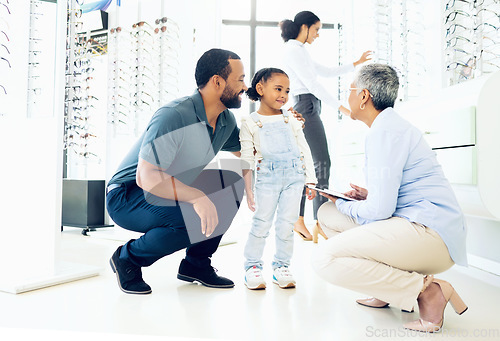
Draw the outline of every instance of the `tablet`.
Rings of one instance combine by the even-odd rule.
[[[355,201],[359,201],[359,200],[349,197],[340,192],[328,189],[321,189],[314,186],[308,185],[306,186],[319,192],[322,192],[329,195],[346,200]]]

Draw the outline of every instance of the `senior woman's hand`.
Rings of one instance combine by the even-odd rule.
[[[345,193],[344,194],[349,197],[359,200],[366,200],[368,194],[368,190],[359,186],[355,185],[351,183],[350,186],[354,189]]]
[[[327,198],[333,202],[334,204],[338,198],[327,194],[323,192],[319,192],[319,194]]]

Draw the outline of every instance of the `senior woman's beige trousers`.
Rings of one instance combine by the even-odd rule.
[[[350,217],[340,213],[333,202],[327,202],[321,206],[318,212],[318,222],[329,239],[322,243],[313,258],[313,267],[319,275],[330,283],[371,296],[389,303],[404,310],[411,311],[423,286],[425,275],[440,273],[450,268],[454,263],[450,257],[447,247],[438,234],[433,230],[417,223],[412,223],[405,219],[396,217],[364,225],[359,225]]]

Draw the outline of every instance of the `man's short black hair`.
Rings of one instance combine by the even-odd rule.
[[[225,81],[232,70],[229,63],[230,58],[239,60],[240,58],[236,53],[226,50],[214,48],[205,52],[198,61],[196,66],[195,75],[196,82],[198,89],[203,89],[213,75],[220,75]]]

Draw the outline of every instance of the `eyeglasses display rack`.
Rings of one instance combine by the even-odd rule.
[[[11,53],[13,43],[11,39],[13,36],[10,28],[10,24],[13,17],[10,5],[2,3],[0,6],[0,79],[0,117],[8,116],[9,112],[6,104],[12,95],[11,92],[12,90],[7,82],[13,76],[12,63],[11,64],[12,56],[12,51]]]
[[[42,118],[53,117],[54,79],[55,68],[54,61],[55,39],[55,28],[54,24],[56,16],[53,2],[40,0],[20,1],[0,1],[0,117],[6,116],[19,119],[24,117],[37,119]]]
[[[396,2],[388,0],[375,0],[374,5],[374,25],[376,37],[376,62],[384,63],[394,66],[399,73],[400,81],[400,85],[399,100],[403,101],[421,96],[425,85],[426,64],[425,51],[425,41],[424,37],[425,29],[423,22],[422,4],[421,0],[407,1],[409,0],[403,0]]]
[[[66,53],[65,74],[66,75],[64,120],[65,124],[64,140],[66,175],[70,173],[71,177],[86,177],[87,166],[91,163],[100,163],[101,159],[98,146],[99,133],[97,133],[98,123],[94,122],[98,119],[99,110],[96,110],[99,99],[93,91],[95,81],[94,76],[95,71],[94,64],[95,57],[100,56],[106,53],[106,42],[102,43],[91,37],[89,33],[83,30],[84,24],[82,18],[81,0],[68,0]]]
[[[144,130],[152,114],[162,104],[167,103],[178,96],[179,90],[179,51],[180,47],[179,30],[177,23],[166,17],[161,17],[151,24],[145,21],[141,21],[134,24],[129,28],[119,26],[109,29],[108,94],[108,121],[113,127],[113,134],[128,134],[133,133],[136,137]]]
[[[54,74],[55,66],[53,60],[47,51],[54,51],[55,47],[55,43],[53,39],[47,39],[51,36],[48,29],[55,20],[54,12],[49,8],[54,4],[46,1],[30,0],[29,40],[28,62],[27,117],[34,118],[49,117],[53,115],[53,106],[52,99],[54,95],[54,88],[46,85],[54,83]]]
[[[376,42],[377,60],[381,63],[392,64],[392,55],[393,57],[392,42],[393,42],[392,35],[393,30],[392,27],[392,8],[390,0],[375,0],[375,22]]]
[[[442,21],[444,29],[445,71],[446,85],[453,85],[500,70],[500,1],[496,0],[448,0],[445,5]]]
[[[344,65],[348,62],[346,57],[346,53],[347,49],[345,43],[344,32],[342,24],[338,23],[337,28],[338,26],[338,53],[339,57],[338,60],[339,66]],[[342,99],[342,90],[343,86],[348,83],[346,75],[340,75],[338,78],[338,93],[339,99]],[[344,115],[339,111],[337,111],[337,120],[342,120]]]

